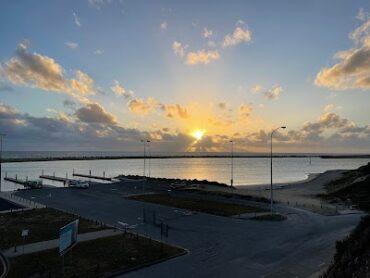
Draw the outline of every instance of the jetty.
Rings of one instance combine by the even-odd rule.
[[[102,180],[107,181],[112,181],[112,178],[108,177],[105,176],[105,172],[103,172],[103,176],[92,175],[90,169],[89,174],[85,174],[75,173],[73,168],[73,173],[72,175],[74,176],[86,178]]]
[[[55,181],[63,182],[65,184],[68,182],[75,181],[71,179],[70,179],[66,177],[67,178],[62,177],[47,175],[40,175],[39,178],[44,179]]]
[[[41,181],[35,180],[28,180],[28,178],[24,179],[18,179],[17,175],[16,174],[15,178],[5,176],[4,180],[7,181],[22,185],[26,188],[42,188],[43,186]]]
[[[69,179],[67,173],[65,178],[63,177],[59,177],[54,174],[52,176],[50,175],[46,175],[42,174],[41,176],[40,174],[40,178],[55,181],[62,182],[64,186],[76,188],[81,188],[85,189],[89,188],[90,184],[88,181],[84,181],[72,179]]]

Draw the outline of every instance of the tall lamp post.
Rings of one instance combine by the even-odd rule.
[[[143,180],[144,178],[143,185],[143,191],[145,191],[145,182],[146,178],[145,180],[146,174],[146,143],[150,143],[150,140],[141,140],[141,141],[143,144]]]
[[[275,132],[280,129],[285,129],[286,127],[287,126],[282,126],[277,128],[273,130],[272,130],[271,134],[270,143],[270,178],[271,183],[270,184],[270,193],[271,211],[271,216],[273,213],[273,170],[272,165],[273,167],[272,160],[272,155],[273,149],[272,151],[273,136],[274,132]]]
[[[5,134],[0,134],[0,193],[1,191],[2,175],[1,176],[2,172],[2,165],[1,167],[2,161],[2,141],[4,136],[5,138]]]
[[[234,168],[233,170],[234,166],[234,141],[232,140],[228,141],[231,143],[231,173],[230,186],[233,187],[233,183],[234,179],[233,180],[234,172]]]
[[[151,173],[151,156],[150,145],[151,141],[149,139],[147,142],[148,144],[148,148],[147,146],[148,152],[148,161],[149,159],[148,164],[148,176],[150,179]]]

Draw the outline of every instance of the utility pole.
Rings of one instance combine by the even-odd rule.
[[[234,172],[234,141],[232,140],[230,140],[231,146],[231,173],[230,186],[233,187],[233,183],[234,179],[233,180]]]
[[[151,140],[141,140],[141,141],[143,144],[143,180],[144,178],[143,185],[143,191],[145,191],[146,174],[146,144],[151,142],[149,141]]]
[[[4,136],[5,138],[5,134],[0,134],[0,192],[1,192],[2,174],[2,142]]]
[[[283,126],[272,130],[271,134],[270,143],[270,204],[271,216],[273,213],[273,170],[272,165],[273,167],[272,160],[272,146],[273,136],[274,132],[281,128],[281,129],[285,129],[286,127],[287,126]]]

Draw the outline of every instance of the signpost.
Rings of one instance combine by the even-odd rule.
[[[77,241],[77,237],[79,220],[78,219],[61,228],[59,232],[59,252],[60,256],[62,256],[66,253],[75,245]]]
[[[79,221],[78,219],[66,225],[59,230],[59,253],[61,257],[62,255],[62,274],[64,278],[64,256],[68,251],[72,249],[77,242],[78,227]]]
[[[23,251],[23,255],[24,253],[25,238],[28,236],[29,233],[29,230],[27,229],[23,229],[21,233],[21,235],[23,239],[23,249],[22,247]]]

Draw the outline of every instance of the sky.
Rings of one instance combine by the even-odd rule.
[[[0,133],[5,134],[4,148],[8,150],[35,150],[138,151],[142,149],[141,140],[150,140],[152,152],[228,152],[232,141],[237,152],[268,152],[271,131],[285,125],[274,133],[274,150],[288,153],[369,153],[370,141],[370,4],[369,0],[255,1],[144,1],[113,0],[45,1],[20,1],[1,0],[0,5]]]

